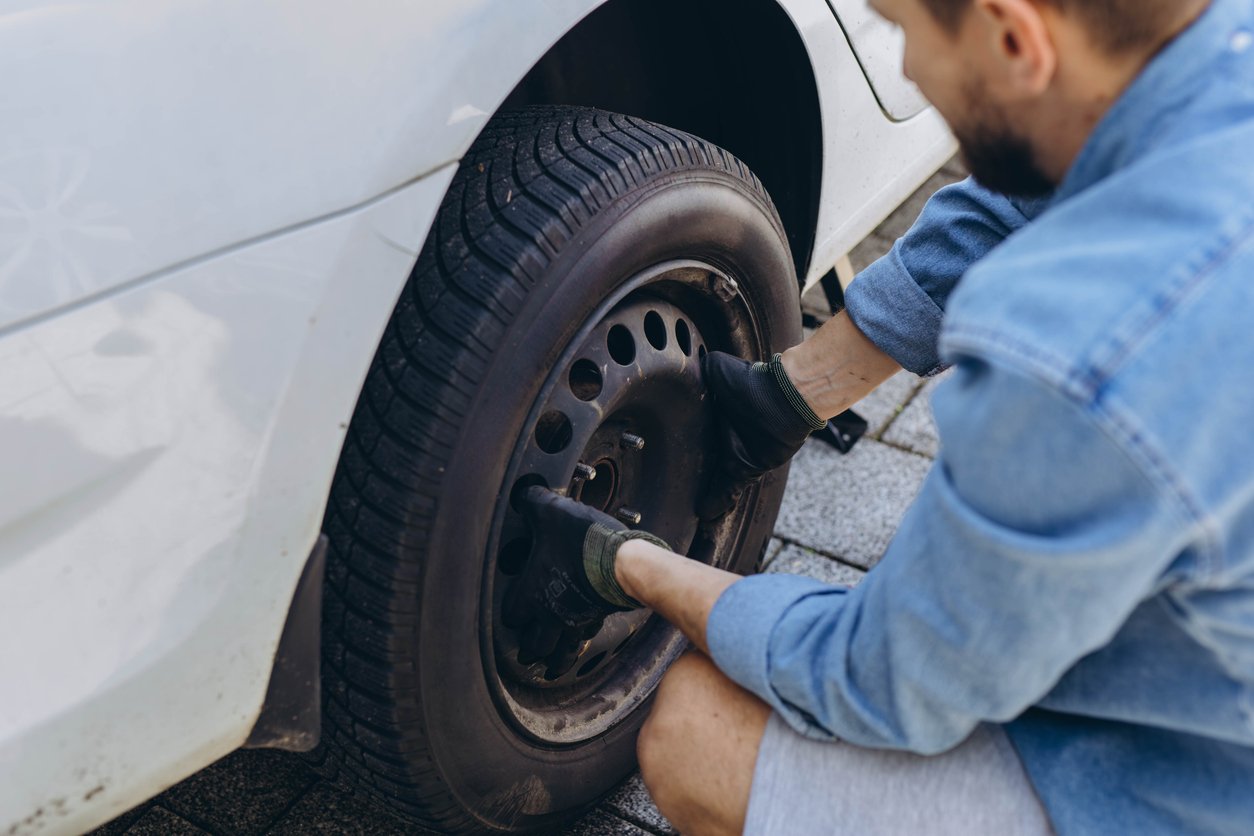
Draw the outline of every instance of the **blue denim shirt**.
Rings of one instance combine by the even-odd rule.
[[[708,638],[715,663],[805,734],[872,747],[938,754],[960,743],[981,722],[1003,723],[1059,833],[1254,833],[1254,0],[1215,0],[1203,17],[1154,59],[1104,118],[1052,199],[1014,203],[965,182],[937,193],[912,231],[853,284],[847,299],[851,317],[876,343],[917,373],[955,367],[933,396],[942,452],[880,564],[852,591],[797,577],[759,576],[737,582],[720,597],[708,622]]]

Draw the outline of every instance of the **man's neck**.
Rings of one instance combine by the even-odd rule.
[[[1034,135],[1042,138],[1035,149],[1038,165],[1056,183],[1061,183],[1097,126],[1115,103],[1158,54],[1198,19],[1210,4],[1210,0],[1184,4],[1179,17],[1158,42],[1147,48],[1114,55],[1096,46],[1087,33],[1076,27],[1063,28],[1055,32],[1061,52],[1073,57],[1067,63],[1060,64],[1048,107],[1037,110],[1036,115],[1044,124]]]

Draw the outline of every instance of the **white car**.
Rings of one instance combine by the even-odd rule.
[[[656,532],[697,559],[752,571],[777,514],[785,474],[769,479],[717,526],[699,526],[692,509],[709,444],[698,360],[709,347],[761,358],[801,339],[798,289],[814,284],[953,151],[947,129],[900,74],[900,41],[857,0],[184,0],[14,1],[0,15],[0,398],[0,834],[80,832],[109,819],[243,745],[292,748],[421,824],[447,832],[548,830],[592,804],[634,767],[634,738],[650,693],[683,639],[648,613],[613,616],[573,659],[520,659],[516,634],[500,620],[501,598],[528,555],[527,530],[509,501],[517,487],[543,482]]]

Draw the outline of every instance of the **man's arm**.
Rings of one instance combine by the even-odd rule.
[[[816,737],[836,737],[862,746],[937,753],[958,744],[982,721],[1006,722],[1040,700],[1079,659],[1106,644],[1137,606],[1151,595],[1171,560],[1200,540],[1202,527],[1164,477],[1158,479],[1098,410],[1072,400],[1024,374],[970,358],[935,392],[935,413],[944,443],[941,454],[881,563],[853,591],[785,575],[749,577],[726,587],[715,603],[678,617],[694,619],[706,612],[705,639],[713,660],[729,677],[767,702],[798,730]]]
[[[783,353],[782,362],[789,378],[819,418],[827,420],[844,412],[902,368],[899,364],[864,335],[843,311],[827,322],[810,338],[801,344]]]
[[[728,587],[741,580],[741,576],[702,564],[642,540],[633,540],[626,543],[619,549],[615,568],[618,581],[626,593],[652,609],[681,630],[694,645],[708,654],[709,648],[706,638],[706,623],[717,600]]]
[[[937,348],[942,318],[950,297],[965,271],[1008,237],[1041,214],[1049,206],[1049,199],[1013,199],[991,192],[969,179],[938,190],[929,200],[915,223],[887,254],[863,271],[846,292],[847,313],[851,322],[869,341],[907,370],[920,375],[934,374],[943,367]]]

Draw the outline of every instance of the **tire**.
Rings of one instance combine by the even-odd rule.
[[[704,462],[709,414],[696,368],[707,347],[761,358],[796,343],[801,337],[797,283],[784,231],[766,191],[748,168],[726,152],[698,138],[639,119],[582,108],[532,108],[495,117],[464,159],[388,326],[363,388],[334,480],[323,529],[330,539],[323,624],[324,731],[314,758],[326,775],[384,801],[417,824],[444,832],[548,832],[595,803],[634,769],[634,740],[657,679],[685,646],[675,630],[647,613],[623,618],[588,644],[579,667],[560,677],[545,662],[520,660],[495,611],[528,546],[509,501],[511,489],[540,481],[612,507],[634,496],[648,528],[697,559],[743,572],[753,571],[774,526],[786,474],[773,473],[716,527],[698,527],[692,508]],[[566,481],[578,455],[598,456],[603,482]],[[628,335],[636,354],[629,363],[615,353],[612,332]],[[648,446],[628,449],[626,427],[647,428]]]

